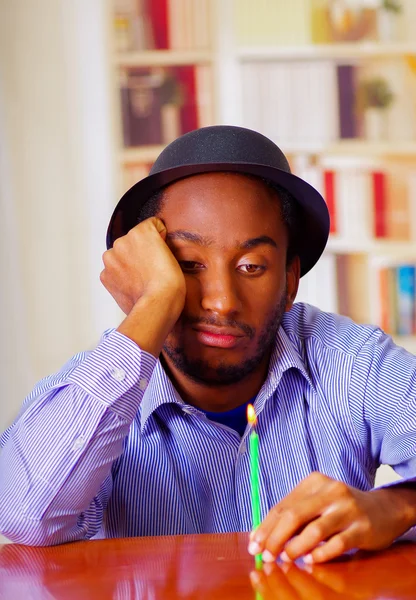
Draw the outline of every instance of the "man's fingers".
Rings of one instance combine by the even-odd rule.
[[[153,217],[152,220],[159,234],[161,234],[162,238],[165,240],[167,232],[167,231],[166,227],[164,223],[161,219],[157,217]]]
[[[313,497],[319,498],[319,493],[324,486],[332,485],[335,482],[326,476],[317,472],[313,472],[308,477],[303,480],[280,502],[272,508],[261,525],[254,531],[250,535],[250,541],[255,541],[262,547],[272,528],[274,523],[277,522],[279,516],[286,512],[287,510],[292,511],[292,508]],[[296,531],[294,529],[292,536]]]
[[[304,557],[305,562],[310,563],[319,563],[329,561],[340,556],[347,551],[357,547],[357,542],[359,535],[358,528],[353,525],[352,526],[331,537],[328,541],[316,548],[309,554]]]
[[[342,510],[342,506],[337,507],[336,504],[332,510],[325,513],[311,522],[296,536],[289,541],[285,546],[285,552],[292,561],[311,552],[321,544],[334,535],[338,533],[348,526],[350,522],[348,515]]]
[[[254,533],[252,537],[252,541],[258,544],[258,552],[268,551],[272,556],[276,557],[283,549],[286,543],[306,525],[315,518],[320,516],[326,504],[326,498],[320,494],[315,494],[310,497],[305,498],[285,510],[278,505],[270,510],[264,521]],[[252,542],[249,547],[249,552],[254,549]]]

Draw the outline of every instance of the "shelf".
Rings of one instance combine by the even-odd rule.
[[[150,146],[146,146],[134,148],[126,148],[122,150],[119,157],[120,163],[124,164],[141,163],[153,163],[165,147],[164,145],[154,145]]]
[[[285,154],[304,154],[348,155],[362,157],[364,156],[368,158],[385,155],[398,156],[416,157],[416,142],[370,142],[358,140],[350,141],[346,140],[331,144],[294,143],[296,144],[277,142]],[[156,145],[154,146],[146,146],[135,148],[127,148],[121,151],[120,158],[120,162],[145,162],[154,161],[163,149],[164,145]]]
[[[241,61],[286,60],[312,59],[311,60],[328,58],[330,59],[359,58],[372,57],[370,58],[410,55],[416,55],[416,44],[412,42],[389,43],[367,42],[352,42],[350,43],[318,44],[311,44],[295,46],[266,46],[240,47],[237,51],[237,56]]]
[[[408,242],[392,240],[345,240],[341,238],[331,237],[328,242],[326,249],[327,252],[336,253],[343,253],[352,254],[357,253],[370,254],[374,254],[378,256],[385,256],[393,260],[413,260],[416,252],[416,241],[408,241]]]
[[[416,141],[391,141],[375,142],[358,139],[352,140],[341,140],[336,142],[322,143],[281,143],[277,142],[285,153],[289,153],[298,154],[302,153],[319,154],[339,154],[364,156],[383,156],[387,155],[396,156],[414,156],[416,159]]]
[[[212,53],[209,51],[190,50],[186,51],[166,50],[151,50],[147,51],[119,53],[115,57],[115,62],[117,66],[122,67],[159,66],[171,66],[195,64],[204,64],[212,61]]]

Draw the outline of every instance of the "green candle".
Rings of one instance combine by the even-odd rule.
[[[247,416],[249,424],[253,427],[249,437],[250,459],[251,485],[252,515],[252,529],[255,530],[261,523],[260,501],[259,478],[259,438],[256,432],[255,427],[257,421],[254,408],[250,403],[247,408]],[[262,562],[260,554],[255,557],[256,568],[260,566]]]
[[[250,451],[251,473],[251,485],[252,507],[252,519],[253,523],[252,527],[254,531],[259,526],[261,521],[260,512],[259,478],[259,439],[254,427],[250,435]]]

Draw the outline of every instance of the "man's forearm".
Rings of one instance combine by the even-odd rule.
[[[140,348],[156,357],[158,357],[167,336],[173,327],[184,302],[183,294],[183,290],[173,290],[168,288],[165,290],[160,290],[156,293],[152,294],[148,294],[140,298],[129,314],[120,325],[117,330],[119,332],[133,340]]]
[[[156,362],[152,357],[142,352],[129,340],[116,332],[114,332],[83,361],[75,367],[59,386],[55,385],[31,404],[12,429],[0,455],[0,531],[14,542],[37,545],[47,545],[88,538],[95,534],[99,528],[103,508],[107,500],[105,489],[101,489],[100,498],[93,502],[104,482],[110,475],[112,465],[122,451],[123,443],[142,397]]]

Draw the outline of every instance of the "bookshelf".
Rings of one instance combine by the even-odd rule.
[[[373,142],[366,140],[344,140],[327,143],[286,142],[284,148],[286,153],[293,154],[315,154],[338,155],[361,156],[380,156],[384,157],[393,156],[412,157],[416,156],[416,142],[412,141],[394,141],[394,143],[383,141]]]
[[[399,268],[416,264],[416,114],[412,112],[408,123],[403,127],[403,117],[410,107],[402,102],[395,106],[400,135],[374,139],[362,134],[350,137],[339,135],[336,110],[339,105],[338,99],[329,108],[325,106],[325,95],[311,85],[314,103],[300,106],[291,101],[278,105],[285,119],[291,119],[294,111],[300,112],[305,130],[315,114],[331,122],[333,129],[316,127],[309,135],[284,136],[274,122],[273,110],[259,102],[258,108],[265,118],[252,122],[253,103],[248,114],[244,104],[260,98],[266,82],[274,81],[266,72],[269,65],[286,65],[295,72],[301,62],[305,73],[308,66],[325,65],[318,78],[323,76],[332,81],[332,95],[336,98],[337,67],[346,65],[357,70],[364,64],[366,76],[374,75],[371,69],[375,63],[383,77],[389,70],[394,80],[396,64],[411,71],[416,70],[416,44],[412,29],[416,20],[416,1],[404,0],[406,12],[402,17],[397,40],[375,40],[373,29],[368,40],[321,42],[326,33],[313,31],[312,22],[317,23],[317,10],[322,21],[322,11],[327,0],[256,0],[255,4],[250,0],[154,0],[149,5],[166,15],[168,5],[179,10],[173,19],[180,28],[178,13],[192,6],[198,7],[198,14],[185,18],[185,36],[172,35],[175,47],[155,47],[154,41],[145,48],[126,48],[126,38],[114,40],[113,67],[115,96],[114,107],[120,194],[144,176],[166,142],[125,146],[123,142],[122,105],[119,90],[119,74],[123,69],[207,66],[211,67],[210,109],[198,124],[231,124],[252,127],[272,138],[288,156],[295,172],[308,180],[326,195],[325,181],[348,183],[340,198],[332,198],[335,226],[324,255],[312,272],[302,279],[298,299],[317,305],[322,309],[348,314],[358,321],[380,324],[386,317],[387,306],[380,301],[383,294],[380,285],[381,276],[390,281],[389,298],[395,294],[391,284],[398,281]],[[416,334],[414,328],[414,285],[404,290],[403,314],[412,332],[391,331],[394,341],[416,355]],[[138,6],[143,9],[147,0],[114,0],[110,19],[113,24],[115,5],[128,13],[120,16],[124,34],[127,22]],[[378,232],[375,236],[375,199],[371,187],[375,182],[379,185],[391,191],[383,196],[383,219],[377,221]],[[377,472],[376,485],[399,478],[389,467],[383,466]],[[298,97],[311,98],[310,80],[300,78],[297,83]],[[190,22],[205,32],[191,43]],[[162,20],[166,30],[158,33],[159,46],[167,45],[166,20]],[[361,190],[360,202],[344,202],[354,190]],[[253,79],[244,88],[244,69],[252,68]],[[407,94],[414,109],[416,102],[415,87],[411,85]],[[280,98],[279,89],[268,87],[262,100],[273,92],[273,98]],[[396,79],[394,93],[400,100],[404,94]],[[257,39],[247,39],[257,27]],[[345,271],[350,281],[345,285]],[[326,110],[321,111],[320,101]]]
[[[370,42],[311,44],[304,44],[296,46],[245,46],[236,48],[236,56],[241,61],[286,60],[290,60],[308,59],[313,60],[329,58],[330,59],[357,59],[381,57],[400,57],[404,55],[412,55],[416,54],[416,42],[381,43],[368,41]]]
[[[301,280],[298,299],[317,305],[323,309],[346,314],[360,322],[383,324],[396,342],[416,353],[415,282],[409,282],[409,267],[413,267],[412,278],[416,278],[416,101],[416,44],[409,25],[416,19],[416,3],[404,1],[397,38],[388,40],[380,39],[376,26],[370,28],[362,38],[351,41],[322,39],[322,32],[313,31],[314,10],[330,5],[326,0],[294,0],[289,9],[283,0],[277,0],[272,5],[265,0],[259,0],[254,7],[246,0],[228,0],[227,32],[221,32],[229,66],[223,78],[229,104],[221,103],[221,117],[224,122],[251,127],[272,138],[289,157],[293,171],[319,189],[327,199],[333,224],[330,240],[320,265]],[[394,98],[390,106],[371,115],[384,118],[383,131],[373,127],[370,120],[370,110],[363,111],[364,86],[370,80],[381,81]],[[388,325],[385,316],[386,311],[397,313]],[[373,11],[373,24],[377,25],[377,13]],[[345,106],[345,97],[349,95],[350,106]]]
[[[212,53],[209,51],[187,50],[183,51],[179,50],[148,50],[144,51],[121,52],[116,54],[114,58],[114,62],[117,67],[162,66],[169,66],[210,63],[212,60]]]
[[[215,37],[213,33],[214,3],[210,0],[110,0],[110,20],[113,32],[112,47],[112,64],[114,76],[114,105],[119,189],[121,194],[140,178],[144,177],[165,145],[180,135],[198,127],[214,124],[217,118],[215,83]]]

